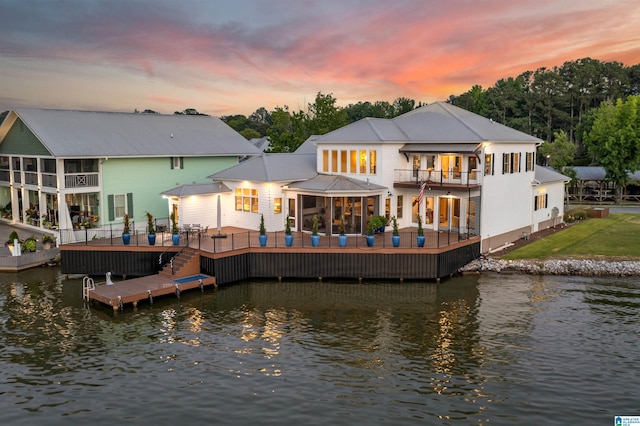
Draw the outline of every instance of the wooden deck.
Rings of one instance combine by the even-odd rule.
[[[196,276],[184,277],[169,277],[158,274],[116,282],[112,285],[107,285],[103,283],[96,285],[94,290],[89,290],[87,295],[88,301],[96,301],[112,307],[114,310],[123,309],[125,304],[132,303],[135,308],[139,301],[146,300],[153,304],[153,298],[162,296],[173,295],[179,297],[182,292],[199,288],[203,288],[207,286],[217,286],[215,277],[202,274]],[[201,286],[200,279],[202,279],[202,287]]]

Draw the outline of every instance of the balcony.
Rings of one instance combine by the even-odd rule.
[[[99,187],[99,173],[65,173],[65,188],[76,188]]]
[[[403,187],[412,188],[418,186],[423,182],[427,182],[432,187],[440,187],[452,189],[461,188],[476,188],[481,186],[481,173],[476,170],[465,172],[453,169],[447,170],[425,169],[394,169],[394,187]]]

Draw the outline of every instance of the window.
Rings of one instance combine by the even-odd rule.
[[[391,217],[391,212],[390,214],[391,208],[391,200],[390,198],[386,198],[385,201],[385,217],[389,220]]]
[[[114,195],[114,207],[115,217],[117,218],[123,218],[126,211],[126,196],[123,194],[117,194],[119,195]]]
[[[535,196],[534,205],[534,209],[535,211],[547,208],[548,194],[541,194],[543,195],[539,195]]]
[[[341,152],[340,150],[340,172],[343,173],[347,173],[347,167],[348,163],[347,159],[348,153],[346,150],[342,150]]]
[[[335,173],[338,172],[338,156],[339,152],[334,150],[332,151],[331,152],[331,172]]]
[[[353,150],[351,150],[350,153],[350,173],[355,174],[357,173],[357,151]]]
[[[527,152],[526,155],[526,171],[532,171],[534,170],[535,158],[535,152]]]
[[[512,173],[515,172],[520,172],[520,153],[512,153]]]
[[[322,156],[323,162],[322,169],[325,173],[329,172],[329,151],[327,150],[323,150],[322,152]]]
[[[397,210],[396,217],[399,219],[403,217],[403,197],[402,195],[398,195],[397,198]]]
[[[503,153],[503,161],[502,174],[511,173],[511,154],[507,153]]]
[[[183,157],[171,157],[171,169],[183,169]]]
[[[134,216],[133,205],[133,193],[127,193],[125,194],[111,194],[107,196],[107,208],[110,222],[116,220],[123,218],[125,213],[129,214],[130,218]]]
[[[493,165],[494,154],[486,154],[485,156],[485,160],[484,175],[492,175],[494,174],[494,170]]]
[[[242,211],[247,212],[258,213],[258,192],[256,189],[246,188],[235,188],[235,201],[236,211]]]
[[[377,158],[376,160],[377,155],[376,150],[370,150],[369,152],[370,166],[370,174],[375,175],[376,173],[376,166]]]
[[[362,174],[366,174],[367,170],[367,151],[365,150],[361,150],[360,153],[360,173]]]
[[[282,212],[282,198],[275,198],[274,201],[274,213],[277,214],[281,214]]]

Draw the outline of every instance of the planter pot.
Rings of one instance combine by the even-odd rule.
[[[320,239],[320,235],[312,235],[311,238],[312,245],[313,247],[317,247],[319,245]]]
[[[366,238],[367,246],[369,247],[373,247],[374,245],[375,240],[375,236],[371,235],[367,235]]]
[[[42,245],[43,245],[43,249],[47,250],[51,249],[52,245],[52,243],[47,241],[48,242],[43,242]]]
[[[265,247],[267,243],[267,234],[260,234],[259,237],[260,246],[263,247]]]
[[[155,245],[156,239],[156,234],[148,234],[148,241],[149,245]]]
[[[172,243],[175,247],[176,246],[180,244],[180,235],[178,234],[172,234]]]
[[[293,243],[293,235],[289,234],[285,234],[285,243],[287,247],[291,247]]]
[[[392,237],[392,241],[393,247],[399,247],[400,243],[400,236],[398,235],[393,235]]]
[[[426,237],[424,236],[417,236],[417,243],[418,247],[424,247]]]
[[[339,235],[338,238],[339,242],[339,246],[342,247],[346,247],[347,243],[347,235]]]
[[[131,238],[131,234],[127,233],[123,233],[122,236],[122,240],[124,245],[129,245],[130,243]]]

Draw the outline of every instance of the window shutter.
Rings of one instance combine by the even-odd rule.
[[[130,218],[133,218],[134,214],[133,213],[133,194],[131,193],[127,193],[127,212]]]
[[[169,157],[170,163],[170,169],[174,169],[174,159],[173,157]]]
[[[495,166],[495,162],[494,160],[495,154],[492,153],[491,156],[491,175],[494,175]]]
[[[538,209],[538,196],[535,196],[534,199],[534,211],[537,211]]]
[[[509,154],[503,153],[502,166],[502,174],[504,174],[506,173],[505,166],[506,160],[506,156]]]
[[[184,169],[184,162],[183,157],[180,157],[179,159],[180,169]]]
[[[544,207],[545,208],[549,207],[548,206],[548,194],[545,194]]]
[[[109,221],[111,221],[115,220],[114,203],[114,195],[110,194],[112,195],[108,195],[107,199],[108,205],[107,207],[108,211],[108,215]]]

